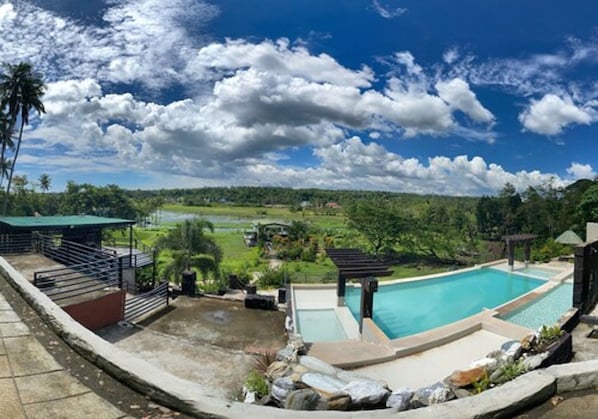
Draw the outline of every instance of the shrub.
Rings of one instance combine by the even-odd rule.
[[[526,372],[526,368],[521,360],[515,360],[506,363],[502,368],[502,374],[498,381],[499,384],[503,384],[514,379],[520,375]]]
[[[245,382],[245,387],[250,391],[256,393],[257,396],[262,397],[266,396],[269,392],[269,388],[265,378],[256,371],[252,370],[249,374]]]
[[[550,326],[543,325],[539,332],[539,337],[540,343],[547,343],[557,339],[562,336],[564,332],[557,323],[556,325]]]
[[[286,279],[288,275],[286,269],[278,268],[267,267],[260,277],[258,281],[259,285],[266,288],[279,288],[285,285]]]
[[[254,366],[256,371],[262,374],[266,373],[268,368],[276,359],[277,351],[273,349],[264,349],[256,354],[255,364]]]

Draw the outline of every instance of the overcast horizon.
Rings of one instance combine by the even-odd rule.
[[[556,187],[596,176],[598,124],[598,25],[598,2],[574,0],[570,3],[508,0],[447,2],[442,0],[279,1],[115,0],[72,0],[0,1],[0,62],[29,61],[43,76],[48,89],[43,99],[47,113],[30,119],[15,172],[34,182],[42,172],[51,175],[53,192],[63,191],[68,180],[99,185],[116,184],[127,189],[191,188],[210,186],[276,186],[298,188],[373,190],[426,194],[481,196],[498,193],[508,181],[519,190],[549,183]]]

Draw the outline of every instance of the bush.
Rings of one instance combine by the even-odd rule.
[[[286,279],[288,276],[286,269],[278,268],[267,267],[260,277],[258,281],[259,285],[266,288],[279,288],[285,285]]]
[[[269,394],[269,388],[265,378],[256,371],[252,370],[249,374],[245,382],[245,387],[250,391],[256,393],[256,396],[263,397]]]

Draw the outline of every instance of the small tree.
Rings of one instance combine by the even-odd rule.
[[[213,272],[215,276],[219,276],[219,266],[222,259],[222,250],[215,241],[214,238],[206,235],[204,230],[206,229],[213,233],[214,228],[212,223],[207,220],[199,219],[186,220],[169,231],[166,235],[159,238],[157,242],[157,248],[160,250],[171,249],[173,257],[173,269],[177,276],[184,270],[190,270],[194,264],[200,265],[200,270],[205,277],[208,272]],[[206,263],[206,255],[211,259],[210,264]]]

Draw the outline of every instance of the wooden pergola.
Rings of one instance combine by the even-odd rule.
[[[525,246],[524,261],[526,268],[530,262],[531,256],[531,242],[538,236],[534,234],[516,234],[512,235],[503,236],[507,247],[508,263],[510,270],[514,270],[515,248],[518,244],[523,243]]]
[[[362,290],[360,307],[361,319],[366,318],[371,318],[373,315],[373,293],[377,291],[378,287],[378,281],[374,278],[384,276],[390,276],[392,273],[387,264],[382,263],[358,249],[348,248],[328,248],[324,250],[338,269],[337,284],[337,305],[340,307],[345,305],[346,279],[361,279]],[[360,332],[362,328],[362,321],[360,321]]]

